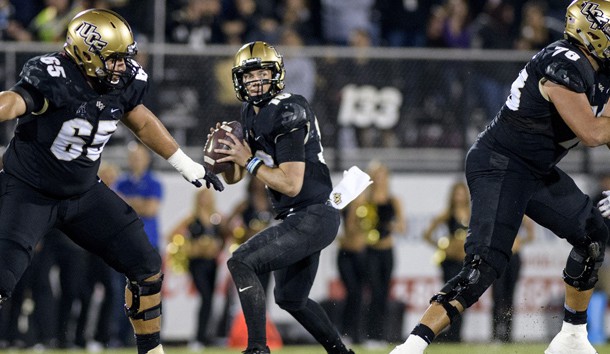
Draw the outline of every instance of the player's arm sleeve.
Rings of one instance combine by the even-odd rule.
[[[303,127],[286,134],[279,136],[276,143],[276,162],[278,165],[285,162],[301,162],[305,161],[305,152],[304,145],[306,133],[306,129]]]
[[[566,87],[571,90],[578,93],[586,93],[588,85],[585,78],[574,63],[563,61],[556,61],[549,64],[545,69],[543,80],[547,80]]]
[[[305,161],[305,154],[304,147],[305,141],[308,131],[308,122],[306,108],[297,103],[289,102],[283,104],[278,113],[281,119],[276,119],[276,125],[273,131],[274,140],[276,144],[276,162],[278,165],[283,162],[300,161]]]
[[[32,114],[37,115],[44,113],[48,109],[49,105],[48,101],[40,91],[34,86],[24,81],[20,81],[14,86],[10,90],[20,95],[24,100],[26,104],[26,111],[24,115]]]

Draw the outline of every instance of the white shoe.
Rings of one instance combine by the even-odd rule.
[[[392,354],[409,354],[406,344],[402,344],[397,346],[389,353]]]
[[[596,350],[587,339],[587,334],[586,325],[574,325],[564,322],[561,330],[553,339],[544,353],[547,354],[598,354]]]
[[[404,343],[395,347],[389,354],[424,354],[424,350],[428,345],[421,337],[410,335]]]
[[[161,344],[159,344],[159,345],[152,349],[147,352],[147,354],[164,354],[164,352],[163,348]]]

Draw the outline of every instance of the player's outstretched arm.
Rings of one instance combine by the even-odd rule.
[[[557,84],[547,80],[542,87],[550,102],[553,103],[562,118],[565,122],[585,146],[590,147],[594,147],[610,143],[610,117],[602,116],[597,118],[593,113],[589,101],[584,93],[577,93],[562,85]]]
[[[148,108],[141,104],[137,106],[131,111],[126,113],[122,120],[125,125],[148,147],[153,151],[167,160],[174,168],[180,172],[185,179],[197,187],[202,185],[199,179],[204,179],[208,188],[213,186],[216,191],[221,191],[225,188],[222,183],[215,175],[210,172],[206,171],[202,165],[194,161],[181,150],[178,144],[165,127],[160,121]]]
[[[0,94],[0,122],[14,119],[22,115],[26,112],[26,103],[21,95],[13,91],[2,91]]]

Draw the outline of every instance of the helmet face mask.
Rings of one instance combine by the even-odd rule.
[[[249,43],[241,47],[236,54],[232,71],[233,83],[236,96],[239,100],[251,103],[255,105],[259,105],[263,104],[281,92],[284,88],[284,81],[285,71],[283,61],[283,57],[278,53],[274,47],[264,42],[259,41]],[[259,80],[257,81],[264,86],[270,85],[268,90],[260,95],[251,95],[244,82],[244,74],[255,70],[266,69],[271,70],[271,79]]]
[[[585,47],[589,53],[606,65],[610,60],[610,1],[602,0],[574,0],[568,7],[566,13],[566,21],[565,34],[566,38],[573,40]]]
[[[69,22],[64,50],[83,70],[88,77],[95,78],[106,86],[114,88],[125,87],[135,76],[140,66],[133,59],[137,52],[137,44],[134,40],[130,26],[121,16],[109,10],[95,9],[89,9],[78,14]]]

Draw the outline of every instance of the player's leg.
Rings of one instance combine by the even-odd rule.
[[[547,188],[541,190],[534,195],[527,210],[527,214],[531,216],[533,220],[550,230],[558,236],[567,240],[573,247],[568,258],[563,274],[566,292],[565,300],[564,323],[561,331],[552,341],[545,353],[595,353],[595,349],[588,342],[586,333],[587,311],[589,301],[595,284],[598,278],[598,271],[604,259],[604,251],[608,236],[608,231],[601,215],[588,196],[581,191],[570,177],[557,168],[555,174],[547,183]]]
[[[0,172],[0,305],[9,298],[17,283],[30,263],[34,248],[41,238],[53,227],[57,214],[56,201],[32,190],[28,186],[4,172]]]
[[[330,244],[335,238],[340,219],[338,211],[331,207],[323,205],[314,205],[287,218],[281,223],[264,230],[250,239],[236,250],[227,264],[237,287],[248,329],[248,347],[266,349],[265,316],[265,295],[257,275],[285,268],[319,251]],[[323,224],[329,231],[320,230]]]
[[[274,293],[276,302],[280,307],[288,312],[326,349],[327,353],[337,354],[350,353],[342,341],[339,333],[321,306],[316,302],[309,298],[309,294],[314,282],[319,262],[320,250],[330,244],[337,234],[339,224],[338,211],[324,206],[313,206],[308,209],[307,213],[299,223],[294,223],[294,227],[290,233],[283,236],[294,239],[295,244],[300,244],[302,249],[306,249],[309,256],[286,267],[276,270],[274,274],[276,285]],[[312,238],[322,242],[313,248],[310,246]]]
[[[161,273],[161,259],[158,253],[150,243],[144,231],[142,223],[133,209],[101,182],[77,200],[72,202],[68,209],[66,217],[62,219],[61,229],[73,240],[82,247],[99,256],[113,268],[127,277],[127,285],[125,291],[125,311],[134,329],[139,354],[162,354],[163,350],[160,341],[161,319],[161,287],[163,277]]]
[[[519,228],[528,201],[539,182],[519,165],[506,157],[486,149],[475,146],[469,153],[466,166],[466,175],[473,203],[468,235],[465,247],[467,253],[462,269],[459,274],[444,285],[440,292],[432,297],[430,305],[404,344],[395,348],[391,354],[421,354],[440,332],[458,318],[464,310],[474,304],[505,268],[510,257],[512,245]]]

